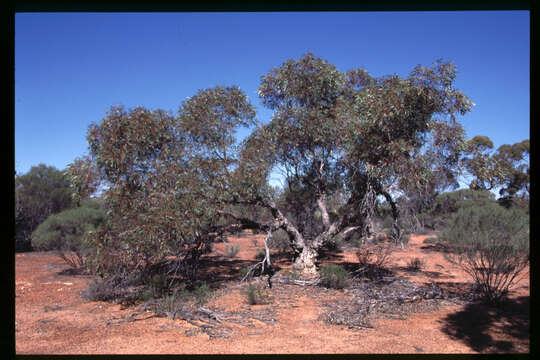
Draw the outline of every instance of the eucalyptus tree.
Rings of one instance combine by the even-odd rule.
[[[530,168],[529,164],[530,148],[530,142],[529,138],[511,145],[507,144],[501,145],[493,156],[496,160],[502,169],[498,182],[501,187],[499,193],[507,202],[519,197],[528,202],[530,195]]]
[[[62,172],[54,167],[43,164],[32,167],[27,173],[15,176],[15,186],[16,214],[15,218],[16,240],[16,251],[27,251],[31,249],[31,242],[30,235],[49,215],[57,213],[69,208],[73,205],[70,195],[69,182]]]
[[[176,115],[160,110],[112,108],[102,122],[91,126],[88,135],[91,159],[106,183],[104,195],[109,204],[110,216],[106,226],[94,237],[97,263],[101,266],[123,264],[142,269],[172,256],[195,259],[212,243],[228,232],[254,228],[270,235],[279,228],[286,232],[296,256],[295,267],[307,275],[316,274],[315,260],[321,247],[336,236],[347,236],[355,231],[368,238],[373,233],[372,220],[378,194],[390,201],[395,219],[395,236],[399,235],[397,224],[398,211],[391,189],[405,180],[419,185],[433,169],[451,173],[465,142],[455,114],[465,114],[473,105],[465,95],[452,87],[456,70],[452,64],[439,61],[429,68],[417,66],[406,79],[396,75],[374,78],[361,68],[344,73],[320,58],[308,54],[298,60],[289,60],[262,77],[258,93],[264,105],[273,110],[272,118],[265,124],[256,121],[255,113],[246,96],[236,87],[217,87],[201,91],[183,102]],[[268,184],[268,179],[273,170],[284,173],[285,191],[290,195],[283,204]],[[265,210],[267,218],[256,217],[234,210],[239,207]],[[236,140],[236,132],[243,127],[252,131],[240,144]],[[271,268],[268,248],[263,264]]]
[[[266,174],[271,169],[279,169],[285,174],[286,186],[290,192],[300,194],[308,217],[318,217],[319,227],[314,231],[288,219],[272,199],[265,198],[263,194],[247,193],[234,197],[229,201],[257,204],[270,210],[275,218],[268,228],[270,232],[278,228],[285,230],[297,255],[295,267],[308,274],[316,274],[315,261],[321,246],[336,236],[344,236],[356,230],[364,236],[370,236],[373,231],[371,219],[375,210],[377,195],[382,195],[391,203],[396,221],[399,213],[390,191],[391,187],[406,177],[409,182],[419,183],[437,164],[442,172],[451,170],[458,162],[460,152],[464,149],[463,131],[456,119],[456,114],[464,114],[471,109],[472,103],[465,95],[452,87],[455,76],[455,66],[439,61],[429,68],[417,66],[406,79],[395,75],[375,79],[362,69],[342,73],[326,61],[308,54],[299,60],[290,60],[262,77],[259,94],[264,105],[274,111],[271,121],[260,127],[245,141],[241,155],[242,161],[237,171],[240,178],[257,178],[243,174],[243,169],[258,169],[257,174]],[[339,207],[332,212],[328,211],[328,200],[338,193],[346,195]],[[430,162],[417,161],[420,157],[428,155],[437,152]],[[399,231],[395,225],[394,231],[397,236]],[[228,215],[239,220],[233,213]],[[249,219],[242,219],[247,225]]]
[[[530,170],[529,166],[530,144],[529,138],[513,144],[503,144],[495,150],[493,143],[487,136],[475,136],[467,142],[467,149],[463,161],[464,167],[467,172],[472,178],[469,187],[475,190],[493,190],[498,189],[503,203],[510,204],[518,197],[528,202],[530,186]]]

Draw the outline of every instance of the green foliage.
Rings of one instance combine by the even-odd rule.
[[[240,280],[241,279],[242,279],[246,276],[249,271],[250,267],[248,266],[244,266],[239,269]]]
[[[297,270],[293,269],[294,270],[289,270],[287,273],[289,278],[293,280],[297,280],[301,278],[300,277],[301,273]]]
[[[448,255],[450,260],[460,265],[474,280],[487,300],[497,302],[505,296],[519,274],[528,265],[529,253],[529,218],[524,212],[518,209],[507,210],[496,204],[490,204],[483,206],[474,206],[460,209],[453,217],[444,231],[440,234],[439,238],[453,249],[453,254]]]
[[[266,255],[266,252],[264,248],[257,248],[255,256],[255,259],[260,261],[264,259]]]
[[[209,250],[212,242],[221,235],[219,231],[224,190],[230,179],[229,172],[233,164],[238,161],[238,152],[234,146],[234,134],[238,127],[253,125],[254,112],[245,95],[236,87],[217,87],[201,91],[182,103],[177,118],[162,110],[153,111],[140,107],[126,111],[123,107],[113,107],[102,121],[89,127],[88,138],[92,163],[109,186],[103,195],[110,210],[107,223],[94,236],[93,268],[99,273],[104,274],[141,271],[172,256],[189,265],[181,268],[190,269],[184,276],[193,276],[200,255]]]
[[[277,229],[279,230],[272,232],[271,236],[267,242],[269,248],[278,250],[280,252],[285,252],[290,249],[290,241],[289,237],[287,233],[281,229]]]
[[[131,282],[124,279],[122,280],[118,277],[109,277],[107,278],[97,278],[90,282],[85,291],[83,291],[82,296],[89,301],[100,301],[131,302],[139,300],[144,295],[139,287],[131,286]]]
[[[248,287],[245,292],[246,299],[249,305],[257,305],[266,304],[268,301],[268,295],[259,287],[249,283]]]
[[[444,193],[437,196],[431,208],[424,216],[430,218],[433,224],[433,228],[444,228],[446,223],[451,217],[451,215],[456,213],[459,209],[477,206],[483,206],[496,203],[494,196],[492,193],[486,190],[461,189],[456,191]]]
[[[91,231],[95,231],[105,220],[106,212],[102,209],[85,206],[62,211],[62,212],[50,216],[41,224],[37,228],[32,234],[32,244],[34,249],[48,251],[52,250],[71,251],[79,252],[84,250],[85,246],[84,241],[85,236]]]
[[[202,305],[206,303],[211,297],[212,295],[212,291],[210,287],[205,284],[201,284],[195,287],[194,287],[192,291],[191,292],[191,297],[194,299],[197,304]]]
[[[497,180],[501,186],[499,193],[505,198],[507,204],[517,205],[528,211],[528,205],[520,204],[518,198],[528,202],[530,190],[530,170],[529,165],[530,143],[529,138],[521,142],[510,145],[505,144],[499,147],[494,157],[502,169],[502,176]]]
[[[74,200],[78,207],[83,199],[87,199],[98,190],[100,179],[100,175],[98,170],[94,165],[91,158],[88,156],[81,158],[76,158],[73,162],[69,164],[64,174],[69,180],[73,200]]]
[[[453,86],[457,70],[453,64],[437,60],[431,67],[418,66],[406,77],[390,76],[374,78],[361,68],[342,73],[333,65],[310,54],[296,60],[289,60],[262,77],[258,92],[263,104],[274,111],[268,124],[256,124],[254,110],[247,98],[237,87],[217,87],[201,90],[183,102],[176,115],[160,110],[112,108],[100,123],[91,125],[88,131],[89,157],[75,162],[68,172],[76,198],[84,198],[100,181],[108,185],[103,194],[109,213],[107,221],[92,238],[92,262],[94,270],[103,274],[140,272],[173,256],[195,268],[201,254],[209,249],[210,244],[226,232],[237,232],[242,229],[266,229],[271,221],[280,218],[280,226],[288,235],[276,233],[282,249],[284,240],[302,242],[300,237],[314,240],[309,243],[318,248],[347,228],[370,236],[377,194],[390,198],[387,191],[394,182],[417,190],[444,177],[450,184],[459,153],[463,150],[463,132],[454,116],[471,110],[472,102]],[[286,174],[285,185],[281,193],[267,184],[268,177],[275,168]],[[255,129],[237,146],[235,136],[241,127]],[[393,230],[395,238],[400,241],[402,233]]]
[[[349,274],[342,266],[331,264],[320,268],[320,281],[321,285],[329,288],[340,289],[346,287]]]
[[[232,258],[236,256],[240,250],[240,246],[238,244],[236,245],[225,244],[226,248],[225,253],[226,257]]]
[[[26,251],[31,250],[31,234],[45,219],[51,215],[62,211],[73,206],[68,180],[64,176],[62,172],[51,166],[41,164],[32,168],[25,174],[16,176],[15,181],[16,217],[15,225],[16,237],[16,251]]]
[[[499,187],[499,194],[504,197],[508,198],[505,204],[511,204],[514,198],[528,199],[529,195],[530,173],[529,165],[530,143],[529,138],[514,144],[503,144],[495,151],[493,151],[493,144],[490,139],[484,136],[476,136],[468,142],[467,156],[462,160],[466,169],[473,178],[470,185],[470,189],[478,189],[491,190]]]
[[[411,271],[418,271],[423,270],[421,269],[425,267],[425,261],[417,257],[410,259],[407,264],[407,269]]]
[[[423,243],[428,244],[435,244],[439,243],[439,239],[435,237],[430,237],[425,239],[424,238]]]

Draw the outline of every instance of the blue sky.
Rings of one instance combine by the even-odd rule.
[[[344,71],[362,67],[375,76],[394,74],[405,76],[418,64],[429,65],[438,58],[453,61],[459,70],[456,85],[477,104],[473,111],[460,119],[469,136],[488,135],[496,145],[513,143],[530,137],[529,93],[530,23],[528,11],[475,11],[471,12],[380,12],[246,13],[21,13],[15,14],[15,166],[17,173],[27,172],[31,166],[43,163],[62,169],[75,158],[87,153],[86,132],[89,123],[100,121],[111,105],[142,106],[152,109],[160,108],[176,112],[182,100],[199,90],[217,85],[238,85],[249,97],[263,122],[268,121],[272,113],[262,107],[256,93],[261,76],[288,59],[295,59],[310,51]]]

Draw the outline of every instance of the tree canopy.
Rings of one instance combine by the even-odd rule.
[[[96,258],[103,269],[109,264],[143,269],[172,255],[193,260],[226,232],[249,228],[271,233],[279,229],[286,231],[296,255],[295,267],[310,275],[316,272],[314,261],[320,247],[335,236],[346,236],[355,231],[368,238],[373,232],[371,220],[376,204],[376,195],[382,195],[392,204],[394,217],[399,215],[390,190],[401,188],[443,188],[455,183],[455,169],[466,146],[463,130],[455,117],[470,111],[473,103],[453,85],[456,75],[455,65],[438,60],[430,67],[417,66],[405,79],[394,74],[376,79],[363,69],[341,72],[333,65],[310,54],[296,60],[289,60],[262,77],[258,93],[264,105],[274,112],[270,121],[264,124],[256,121],[255,111],[240,88],[219,86],[200,91],[182,103],[177,114],[161,110],[112,108],[100,123],[91,125],[88,131],[91,163],[106,185],[104,195],[110,209],[107,225],[96,235]],[[289,198],[302,199],[283,207],[268,184],[268,176],[274,171],[281,171]],[[268,215],[264,221],[235,211],[235,205],[263,208]],[[252,131],[240,144],[236,140],[236,131],[242,127]],[[114,262],[103,260],[114,253]],[[293,211],[302,216],[291,217]]]
[[[31,249],[31,244],[30,235],[49,215],[57,213],[72,206],[72,201],[69,180],[64,176],[62,172],[54,167],[42,164],[32,167],[27,173],[15,176],[16,220],[15,218],[16,234],[16,251],[26,251]]]

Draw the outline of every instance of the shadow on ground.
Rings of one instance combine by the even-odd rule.
[[[441,320],[443,324],[443,331],[453,338],[462,341],[475,351],[486,353],[503,353],[524,352],[528,352],[528,340],[530,336],[530,327],[529,323],[530,313],[530,296],[523,296],[515,299],[510,299],[498,308],[486,304],[481,302],[469,303],[462,311],[448,315],[445,319]],[[513,342],[493,338],[491,334],[501,334],[503,338],[507,338],[511,337],[523,341]]]

